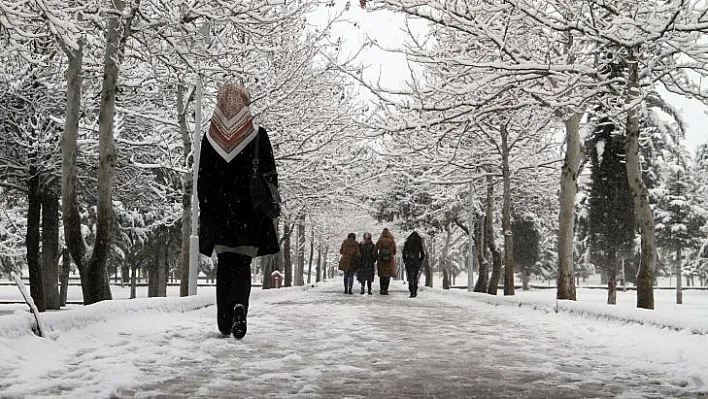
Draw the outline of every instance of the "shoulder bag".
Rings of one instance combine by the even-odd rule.
[[[281,200],[277,186],[269,181],[259,170],[259,140],[260,132],[258,132],[255,141],[255,145],[252,164],[252,176],[250,177],[249,186],[251,201],[253,211],[259,214],[264,215],[270,218],[276,218],[280,216],[280,204]]]

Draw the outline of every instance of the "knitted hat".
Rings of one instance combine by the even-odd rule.
[[[217,95],[217,105],[212,116],[207,136],[209,143],[222,158],[229,162],[247,145],[255,138],[258,130],[254,125],[252,116],[248,107],[250,100],[244,87],[231,83],[227,83],[221,86]]]

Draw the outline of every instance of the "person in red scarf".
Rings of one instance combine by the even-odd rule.
[[[250,101],[249,95],[242,86],[227,82],[219,89],[216,108],[211,119],[209,130],[202,137],[197,186],[200,211],[199,220],[199,252],[210,257],[215,250],[218,258],[216,294],[218,328],[221,333],[240,339],[246,335],[251,283],[251,261],[253,257],[277,253],[279,248],[274,220],[265,215],[253,211],[249,191],[249,179],[253,172],[254,148],[258,144],[259,169],[271,183],[277,187],[277,172],[271,142],[265,129],[254,125],[249,107]]]

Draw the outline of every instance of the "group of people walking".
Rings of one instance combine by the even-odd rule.
[[[397,275],[396,256],[397,250],[395,240],[388,228],[384,228],[375,245],[372,240],[372,235],[368,232],[364,233],[362,242],[357,242],[356,233],[349,233],[347,239],[343,241],[340,250],[339,270],[344,271],[344,288],[345,294],[353,294],[353,287],[355,275],[361,286],[360,294],[372,294],[372,285],[375,269],[378,273],[380,281],[380,295],[389,295],[390,279]],[[415,230],[406,240],[402,255],[409,284],[410,298],[417,297],[419,271],[425,255],[421,237]]]

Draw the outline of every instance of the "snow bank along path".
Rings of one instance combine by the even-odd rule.
[[[100,302],[92,305],[61,312],[47,312],[40,314],[45,327],[48,331],[48,338],[55,338],[59,332],[82,328],[94,323],[105,322],[117,317],[128,316],[132,314],[148,312],[159,312],[168,313],[193,311],[213,304],[215,300],[210,296],[201,295],[192,297],[144,298],[138,298],[130,300],[125,299]],[[0,338],[7,337],[18,337],[32,333],[36,321],[31,313],[23,311],[17,311],[12,315],[0,317]]]
[[[556,300],[550,295],[527,297],[522,295],[514,296],[494,296],[482,293],[471,293],[465,292],[461,295],[467,295],[479,301],[485,302],[492,305],[508,305],[520,307],[528,307],[547,312],[562,312],[582,316],[612,320],[622,322],[633,323],[701,335],[708,335],[708,312],[701,315],[686,315],[671,309],[667,311],[662,311],[605,305],[602,301],[606,298],[602,297],[596,302],[590,303],[577,301],[563,300]],[[445,291],[439,291],[444,294],[449,292],[449,295],[460,295],[460,291],[453,290]],[[606,295],[606,291],[600,290],[601,294]]]
[[[32,335],[27,315],[0,316],[0,390],[4,395],[133,396],[280,396],[326,397],[355,396],[580,397],[635,396],[678,397],[708,393],[707,344],[704,336],[674,330],[533,309],[498,298],[490,299],[463,292],[424,289],[418,298],[408,299],[403,285],[395,283],[390,297],[341,294],[339,281],[308,289],[254,290],[248,336],[242,341],[222,337],[216,330],[212,291],[190,298],[159,298],[105,302],[70,311],[47,314],[45,320],[51,334],[48,340]],[[507,302],[515,306],[491,306],[481,301]]]

